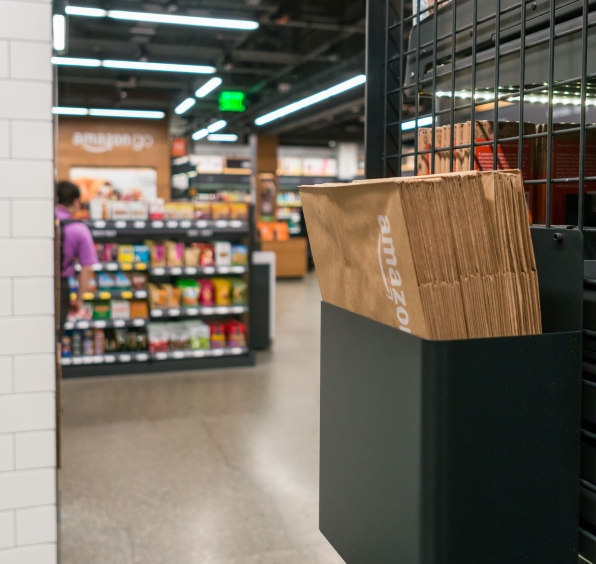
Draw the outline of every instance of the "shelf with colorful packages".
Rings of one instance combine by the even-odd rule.
[[[64,377],[153,371],[182,369],[255,364],[247,329],[250,313],[250,261],[251,235],[249,205],[242,203],[224,204],[176,202],[146,205],[147,217],[96,218],[89,221],[100,262],[94,266],[96,288],[83,295],[83,306],[68,318],[62,333],[62,363]],[[76,278],[70,280],[72,301],[77,297]]]

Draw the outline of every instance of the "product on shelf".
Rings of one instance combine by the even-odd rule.
[[[231,266],[231,243],[227,241],[214,242],[214,248],[215,262],[217,266]]]
[[[154,354],[156,353],[169,352],[169,335],[167,326],[160,324],[151,324],[148,332],[149,344],[149,351]]]
[[[143,263],[148,264],[150,261],[150,254],[148,246],[143,244],[143,245],[138,244],[134,246],[134,261],[138,263]]]
[[[289,238],[289,231],[288,224],[284,222],[275,222],[260,222],[257,224],[257,228],[260,234],[261,241],[287,241]]]
[[[231,284],[230,280],[223,278],[212,278],[211,281],[213,283],[215,292],[215,306],[231,306]]]
[[[211,208],[211,204],[206,202],[194,202],[194,213],[195,219],[202,220],[210,220],[212,217]]]
[[[235,266],[246,266],[248,263],[248,247],[244,245],[232,245],[231,252],[231,264]]]
[[[103,272],[98,273],[96,278],[97,286],[100,291],[105,291],[112,290],[115,284],[113,277],[110,274]]]
[[[164,207],[165,203],[163,199],[159,198],[149,202],[149,218],[152,220],[163,220],[165,215],[164,212]]]
[[[166,241],[165,245],[166,247],[166,262],[168,267],[182,267],[184,263],[184,244],[179,242],[170,241]]]
[[[63,358],[70,358],[73,356],[72,345],[72,334],[68,332],[65,332],[62,337],[61,342],[61,354]]]
[[[111,320],[111,301],[94,301],[93,304],[93,320]]]
[[[213,246],[208,244],[202,243],[193,243],[193,247],[200,249],[200,267],[210,267],[215,266],[215,257],[214,250]]]
[[[211,205],[212,220],[230,219],[230,207],[227,203],[221,202],[214,202]]]
[[[129,320],[131,317],[131,311],[130,302],[127,300],[111,300],[111,319],[116,320],[118,319],[123,320]]]
[[[180,289],[170,284],[164,284],[163,288],[165,292],[166,300],[166,307],[175,309],[180,307]]]
[[[231,304],[236,306],[241,305],[247,304],[247,291],[248,287],[246,282],[243,279],[236,278],[230,279],[231,285]]]
[[[183,220],[194,219],[195,215],[195,209],[193,203],[180,202],[167,202],[164,206],[164,216],[166,220]]]
[[[211,345],[211,331],[208,325],[200,321],[196,321],[187,323],[190,336],[190,350],[209,350]]]
[[[127,277],[129,281],[130,287],[133,290],[145,290],[147,287],[147,281],[148,279],[146,274],[142,273],[128,273]]]
[[[133,319],[147,319],[149,316],[148,306],[146,301],[138,300],[134,300],[130,302],[130,317]]]
[[[95,348],[94,354],[99,355],[103,355],[105,351],[105,332],[101,329],[94,329],[94,350]]]
[[[162,286],[154,284],[149,284],[150,309],[162,309],[167,307],[167,295],[165,290]]]
[[[184,249],[184,266],[189,267],[196,267],[199,265],[200,257],[201,252],[199,248],[193,247],[188,247]]]
[[[229,203],[229,214],[230,219],[235,220],[244,220],[244,221],[248,220],[248,211],[249,209],[247,203]]]
[[[150,262],[152,267],[166,267],[166,256],[165,245],[163,242],[147,241],[144,244],[148,247],[150,255]]]
[[[180,301],[182,307],[195,307],[199,305],[199,295],[200,291],[199,286],[196,280],[182,279],[177,282],[180,293]]]
[[[214,306],[215,304],[214,286],[212,281],[208,279],[203,279],[198,281],[200,288],[200,304],[203,306]]]
[[[227,323],[227,346],[231,348],[238,347],[247,347],[246,334],[246,329],[245,325],[240,322],[236,320],[232,320]]]
[[[211,334],[211,349],[217,349],[226,348],[227,344],[226,333],[226,326],[224,322],[216,321],[209,322]]]

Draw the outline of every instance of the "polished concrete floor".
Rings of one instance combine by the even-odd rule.
[[[339,564],[343,562],[318,531],[319,330],[319,290],[313,275],[304,280],[278,283],[277,336],[273,350],[259,355],[257,367],[203,372],[68,380],[63,385],[63,455],[60,476],[61,526],[61,564]]]

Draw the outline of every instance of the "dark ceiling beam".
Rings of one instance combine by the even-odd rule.
[[[327,23],[313,22],[295,20],[281,21],[273,21],[261,20],[261,25],[265,27],[290,28],[318,31],[325,31],[337,33],[361,34],[365,34],[366,30],[365,25],[347,25]]]

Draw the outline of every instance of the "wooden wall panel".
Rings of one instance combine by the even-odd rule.
[[[168,120],[108,119],[89,117],[70,117],[60,116],[58,120],[58,141],[57,162],[59,179],[68,179],[69,170],[74,166],[121,167],[139,167],[156,169],[158,177],[158,196],[169,201],[171,178]]]

